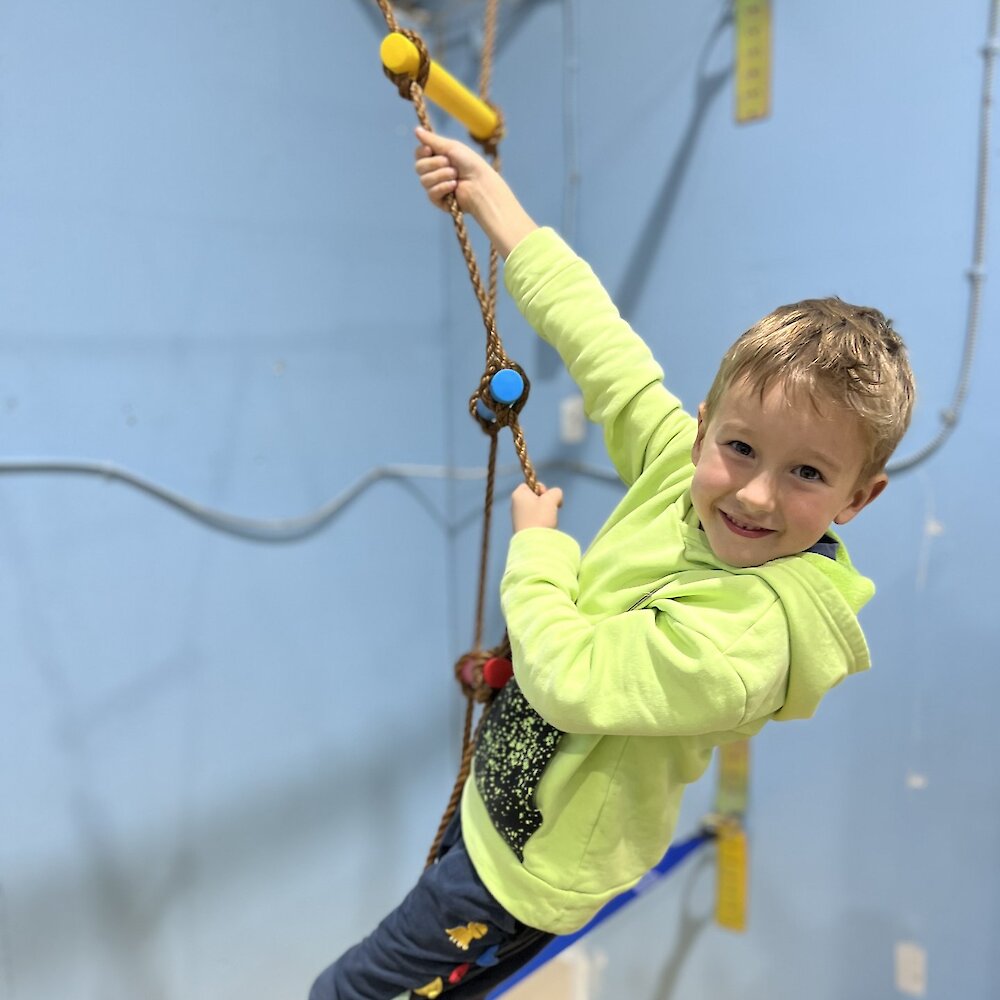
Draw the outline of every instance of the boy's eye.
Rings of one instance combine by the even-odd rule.
[[[728,446],[742,456],[749,456],[753,454],[753,449],[743,441],[735,440],[730,442]]]
[[[806,465],[802,465],[795,470],[798,476],[803,479],[809,481],[823,481],[823,476],[816,468]]]

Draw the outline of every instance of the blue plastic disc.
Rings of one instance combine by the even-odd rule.
[[[481,418],[486,421],[492,421],[496,418],[494,412],[488,408],[481,398],[476,401],[476,411]]]
[[[524,381],[522,377],[515,369],[501,369],[492,376],[490,383],[490,392],[493,399],[499,403],[510,405],[520,399],[524,391]]]

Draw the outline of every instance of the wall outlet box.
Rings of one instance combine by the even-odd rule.
[[[582,396],[574,394],[563,399],[560,404],[560,439],[563,444],[579,444],[585,440],[587,427],[587,420]]]
[[[895,982],[897,990],[905,996],[922,997],[926,995],[927,985],[927,952],[917,943],[910,941],[899,941],[895,947]]]

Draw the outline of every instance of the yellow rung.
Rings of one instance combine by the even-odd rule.
[[[747,924],[748,874],[748,849],[746,832],[734,821],[723,821],[717,832],[717,870],[716,921],[721,926],[734,932],[745,932]]]
[[[428,98],[466,126],[472,136],[479,141],[489,139],[496,131],[499,120],[497,113],[439,65],[432,60],[424,91]],[[380,47],[380,54],[384,66],[394,73],[416,77],[420,67],[420,53],[416,46],[404,35],[394,32],[384,38]]]

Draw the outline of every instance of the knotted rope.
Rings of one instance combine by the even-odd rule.
[[[490,440],[480,550],[480,563],[472,650],[462,655],[455,665],[455,673],[466,699],[460,766],[454,787],[426,861],[427,867],[435,862],[443,835],[456,810],[471,769],[476,740],[484,715],[473,734],[475,704],[489,704],[497,691],[484,677],[484,667],[490,660],[510,658],[510,647],[507,639],[490,651],[482,648],[490,537],[494,496],[498,437],[501,428],[509,428],[525,481],[535,493],[541,492],[518,419],[531,387],[524,371],[507,356],[495,324],[499,252],[491,245],[489,257],[488,286],[484,285],[462,212],[453,193],[445,199],[481,313],[486,335],[485,364],[483,374],[469,401],[470,414]],[[417,47],[421,59],[416,77],[384,71],[404,99],[412,101],[421,127],[433,132],[423,93],[432,64],[425,44],[417,33],[399,26],[388,0],[376,0],[390,32],[399,32]],[[491,137],[477,140],[494,169],[500,171],[499,143],[504,133],[503,116],[489,100],[496,35],[498,0],[486,0],[481,67],[479,83],[480,99],[495,111],[499,122]],[[525,387],[517,400],[509,404],[496,402],[489,391],[492,378],[503,369],[517,372]]]

